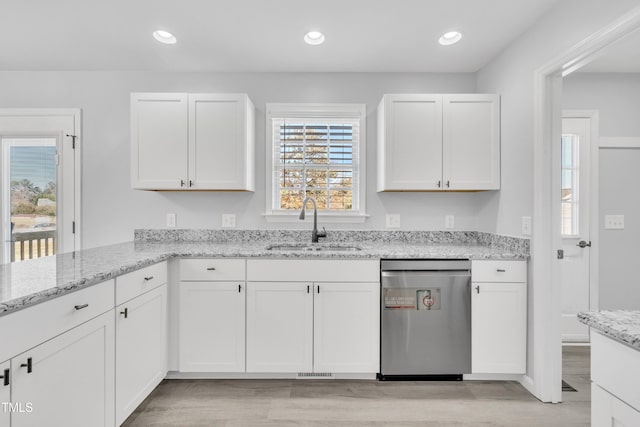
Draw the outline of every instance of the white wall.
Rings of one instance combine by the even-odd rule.
[[[265,102],[342,102],[367,104],[367,211],[371,216],[365,224],[329,224],[326,228],[355,228],[380,229],[385,227],[386,212],[401,214],[402,229],[443,230],[445,214],[455,214],[456,230],[473,230],[477,228],[477,213],[493,196],[494,192],[466,193],[392,193],[378,194],[375,190],[376,164],[376,106],[384,93],[432,92],[475,93],[475,74],[365,73],[204,73],[116,72],[0,72],[0,107],[80,107],[83,113],[83,239],[85,248],[131,240],[134,228],[164,228],[166,212],[177,212],[178,228],[221,228],[221,213],[236,213],[238,228],[306,228],[310,225],[303,223],[269,224],[261,217],[265,207],[264,171],[265,167]],[[129,119],[129,96],[130,92],[247,92],[256,105],[256,166],[257,180],[255,193],[202,192],[147,192],[130,190]]]
[[[535,71],[566,52],[586,38],[637,6],[637,0],[562,0],[533,26],[486,66],[477,73],[477,91],[501,94],[502,142],[502,175],[501,192],[494,194],[482,208],[478,220],[478,230],[517,236],[521,236],[521,217],[533,215],[533,164],[534,142],[534,81]],[[532,258],[529,270],[528,303],[528,350],[527,373],[536,381],[533,369],[535,356],[547,349],[537,348],[533,338],[536,331],[544,325],[545,319],[534,316],[534,291],[536,284],[531,272],[536,260]]]
[[[600,241],[595,243],[600,248],[599,273],[599,300],[601,309],[640,309],[640,280],[637,276],[636,262],[640,257],[640,192],[637,187],[640,180],[640,148],[600,148],[599,153],[599,203],[598,222]],[[564,79],[563,90],[563,108],[568,109],[598,110],[600,119],[600,135],[604,137],[640,137],[640,74],[632,73],[575,73]],[[625,214],[625,230],[604,230],[604,216],[608,214]]]

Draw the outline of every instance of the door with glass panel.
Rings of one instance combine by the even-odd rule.
[[[562,290],[562,337],[565,342],[571,341],[578,342],[589,340],[588,328],[577,320],[577,312],[590,310],[591,301],[590,288],[590,262],[591,248],[590,225],[590,209],[591,119],[587,117],[565,117],[563,120],[561,146],[561,187],[559,196],[561,197],[561,234],[564,257],[560,265]]]
[[[73,115],[36,115],[5,114],[0,109],[0,155],[1,173],[0,180],[2,245],[0,251],[2,263],[16,262],[53,255],[58,252],[72,251],[76,249],[78,188],[76,182],[78,174],[74,139],[77,117]]]

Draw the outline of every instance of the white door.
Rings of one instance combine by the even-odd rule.
[[[10,361],[3,362],[5,363],[0,363],[0,405],[6,406],[11,400],[10,387],[11,380],[10,373]],[[10,427],[10,411],[5,409],[4,407],[0,407],[0,427]]]
[[[561,145],[561,233],[564,258],[560,265],[562,293],[562,341],[589,341],[588,327],[577,321],[577,312],[590,310],[590,261],[591,251],[590,212],[591,136],[591,119],[582,117],[564,117]]]
[[[11,427],[56,426],[76,427],[97,426],[112,427],[114,423],[114,381],[113,312],[110,311],[77,327],[16,357],[11,360],[12,382],[12,400],[16,402],[31,403],[33,410],[29,412],[12,412]]]
[[[379,347],[380,325],[379,314],[380,288],[379,283],[315,283],[314,288],[314,372],[353,373],[379,373]]]
[[[68,252],[80,249],[80,115],[79,110],[32,110],[13,109],[0,111],[0,186],[1,208],[0,212],[1,228],[0,262],[5,263],[51,255],[57,252]]]
[[[117,425],[121,424],[162,380],[166,375],[166,364],[167,302],[166,285],[162,285],[121,305],[116,308],[116,419]]]
[[[239,282],[180,282],[180,372],[245,372],[245,288],[244,281]]]
[[[247,287],[247,372],[312,372],[313,329],[313,302],[312,285],[306,283],[248,282]]]

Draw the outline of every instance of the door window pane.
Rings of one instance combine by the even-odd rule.
[[[52,255],[56,253],[57,192],[56,138],[2,138],[6,182],[10,187],[3,190],[3,205],[10,209],[5,209],[3,225],[8,231],[4,234],[12,237],[7,243],[6,251],[10,256],[12,262]]]
[[[579,187],[578,189],[579,167],[578,155],[579,147],[579,139],[578,135],[567,134],[562,136],[561,145],[561,234],[564,236],[575,236],[579,234],[578,223],[579,206],[578,203]]]

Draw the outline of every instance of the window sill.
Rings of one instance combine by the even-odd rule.
[[[330,213],[322,213],[318,212],[318,221],[324,223],[364,223],[370,215],[364,214],[352,214]],[[263,215],[267,222],[274,223],[290,223],[302,221],[299,218],[299,212],[286,213],[267,213]],[[305,222],[313,222],[313,210],[307,209]]]

